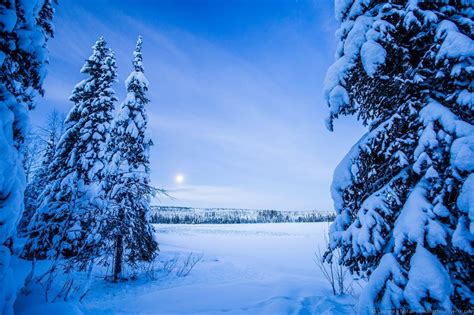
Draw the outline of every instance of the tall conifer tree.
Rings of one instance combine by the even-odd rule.
[[[114,122],[108,149],[109,161],[104,189],[108,206],[107,223],[103,230],[104,238],[110,238],[113,250],[108,254],[113,255],[114,264],[113,269],[114,279],[118,280],[122,275],[123,265],[135,266],[138,261],[151,261],[156,256],[157,244],[153,237],[154,230],[149,222],[150,204],[150,199],[152,192],[150,185],[150,168],[149,153],[152,142],[147,126],[148,120],[145,107],[149,101],[146,95],[148,88],[148,82],[144,75],[144,70],[142,62],[142,38],[139,36],[134,54],[133,65],[134,69],[125,82],[127,95]]]
[[[25,247],[26,256],[33,256],[38,258],[67,259],[83,268],[90,264],[92,260],[98,256],[97,244],[100,240],[100,214],[93,202],[97,194],[98,184],[103,178],[103,171],[106,164],[105,157],[106,144],[112,118],[112,112],[116,98],[112,85],[116,81],[117,75],[114,53],[106,46],[106,41],[102,37],[92,46],[93,52],[86,62],[80,72],[90,76],[76,85],[70,98],[75,103],[65,120],[65,131],[56,148],[53,161],[49,166],[49,182],[42,195],[42,204],[34,216],[30,229],[29,239]]]
[[[330,249],[342,249],[341,263],[349,267],[352,272],[369,278],[369,282],[361,296],[358,309],[360,314],[398,310],[424,311],[473,309],[473,283],[472,278],[474,229],[474,143],[473,82],[474,62],[473,23],[474,13],[471,1],[355,1],[336,1],[336,14],[341,26],[337,34],[339,41],[336,61],[328,71],[325,84],[325,95],[330,108],[328,127],[332,130],[333,120],[342,115],[355,115],[369,130],[354,146],[335,171],[332,191],[337,217],[330,231]]]

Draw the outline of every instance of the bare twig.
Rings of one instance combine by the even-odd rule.
[[[190,253],[179,269],[177,271],[176,275],[179,277],[186,277],[191,271],[199,261],[201,261],[203,257],[202,253],[198,255],[193,253]]]
[[[173,272],[176,267],[179,260],[179,254],[175,254],[173,258],[170,259],[163,262],[163,270],[167,275]]]
[[[329,259],[325,256],[324,251],[319,246],[316,252],[315,252],[313,260],[318,268],[320,270],[324,277],[330,285],[333,293],[333,295],[340,295],[349,294],[354,295],[353,282],[354,282],[350,276],[347,268],[341,264],[334,261],[339,261],[340,253],[338,250],[334,251]],[[324,238],[325,242],[325,248],[328,248],[328,240],[326,234]]]

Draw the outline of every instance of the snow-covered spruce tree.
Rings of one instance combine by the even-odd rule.
[[[147,126],[148,120],[145,107],[149,101],[146,96],[148,82],[144,75],[144,71],[142,63],[142,38],[139,37],[134,54],[133,65],[134,69],[125,82],[127,95],[113,124],[107,153],[109,160],[103,189],[107,203],[107,222],[103,229],[103,240],[107,240],[104,244],[109,250],[105,250],[107,258],[113,258],[113,275],[115,282],[121,277],[124,264],[134,267],[140,261],[151,262],[156,255],[158,245],[154,238],[154,229],[149,222],[150,200],[153,190],[150,184],[150,170],[149,151],[152,143]]]
[[[98,254],[97,244],[100,240],[99,230],[103,217],[93,202],[97,192],[98,183],[103,179],[103,170],[106,164],[105,153],[114,104],[116,97],[112,86],[117,77],[114,53],[106,45],[105,41],[102,37],[92,46],[93,52],[81,70],[88,78],[76,85],[70,98],[75,103],[65,120],[65,131],[57,145],[53,159],[48,168],[48,184],[41,196],[42,204],[36,212],[29,226],[29,239],[25,247],[25,257],[65,259],[82,269],[90,266]]]
[[[54,133],[50,133],[41,161],[41,163],[35,171],[32,180],[27,184],[24,195],[24,211],[18,226],[18,233],[21,234],[27,232],[27,227],[40,203],[40,196],[48,184],[48,177],[49,173],[48,168],[50,163],[53,159],[57,140]]]
[[[64,118],[57,110],[52,110],[49,115],[47,123],[45,127],[39,128],[40,131],[33,134],[35,141],[29,144],[30,148],[26,150],[24,155],[29,154],[28,162],[24,156],[25,173],[28,166],[32,174],[29,182],[27,177],[27,184],[24,195],[24,211],[17,228],[19,235],[24,235],[27,231],[27,227],[34,213],[41,203],[40,196],[48,182],[47,180],[49,175],[48,170],[49,165],[53,159],[55,148],[64,129]]]
[[[15,234],[16,225],[23,210],[23,192],[25,185],[25,179],[20,155],[23,140],[26,136],[28,121],[28,110],[34,107],[34,98],[39,94],[43,94],[42,83],[46,73],[47,55],[46,42],[52,35],[52,26],[51,22],[53,11],[51,0],[6,0],[0,2],[0,127],[0,264],[0,314],[9,314],[13,312],[12,306],[15,299],[15,290],[12,279],[12,273],[9,265],[12,248],[12,240]]]
[[[394,310],[412,310],[417,311],[474,309],[473,287],[474,195],[474,129],[473,82],[474,62],[473,23],[474,11],[471,1],[365,1],[336,1],[336,15],[341,25],[337,33],[339,41],[335,62],[328,71],[325,83],[325,96],[330,108],[328,128],[332,130],[333,120],[342,115],[354,115],[370,129],[354,146],[335,171],[332,190],[337,217],[330,230],[330,250],[342,250],[341,263],[348,267],[352,272],[370,279],[360,298],[357,312],[364,314]]]

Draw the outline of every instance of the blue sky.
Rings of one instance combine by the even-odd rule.
[[[99,36],[104,36],[116,54],[120,81],[114,87],[120,100],[124,98],[124,81],[131,70],[131,56],[138,34],[145,40],[143,49],[145,72],[150,84],[148,113],[155,146],[152,151],[152,181],[155,186],[167,189],[175,199],[162,198],[154,201],[167,205],[293,209],[333,209],[329,189],[334,168],[364,131],[352,118],[337,121],[335,133],[327,131],[324,126],[327,108],[322,95],[322,84],[326,70],[333,61],[336,44],[334,36],[337,26],[333,13],[333,1],[235,1],[160,1],[90,0],[84,1],[62,0],[56,9],[55,23],[56,35],[49,45],[50,55],[49,73],[45,83],[46,94],[32,114],[32,125],[42,125],[48,110],[55,108],[66,113],[73,104],[67,100],[75,84],[84,78],[79,72],[85,59],[90,55],[92,45]],[[176,174],[185,176],[182,184],[175,183]]]

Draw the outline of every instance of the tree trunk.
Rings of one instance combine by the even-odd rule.
[[[123,254],[124,249],[123,246],[123,230],[122,226],[125,215],[123,208],[119,208],[118,211],[118,215],[117,217],[119,226],[118,233],[116,236],[115,245],[114,270],[113,275],[114,273],[114,281],[117,282],[122,276]]]
[[[122,270],[122,266],[123,246],[123,239],[122,235],[118,235],[116,238],[115,245],[115,257],[114,262],[115,260],[114,267],[114,280],[115,282],[119,280],[121,276]]]

